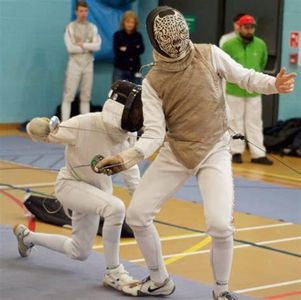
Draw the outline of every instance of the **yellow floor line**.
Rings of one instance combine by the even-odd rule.
[[[197,251],[201,249],[207,245],[211,242],[211,237],[208,236],[200,242],[188,249],[184,251],[178,255],[174,257],[169,258],[165,260],[165,265],[168,265],[173,263],[185,257],[187,253],[193,252]]]
[[[301,177],[299,178],[294,177],[290,176],[275,174],[277,173],[272,173],[264,171],[258,171],[247,169],[236,167],[233,168],[234,171],[243,172],[251,174],[276,178],[283,179],[291,181],[301,182]]]
[[[173,258],[181,256],[181,258],[187,257],[190,256],[206,254],[210,253],[211,250],[209,249],[192,251],[188,252],[189,249],[184,252],[166,255],[162,256],[165,260],[165,261]],[[300,236],[294,236],[296,237],[283,238],[285,239],[269,240],[265,241],[257,242],[254,244],[261,245],[267,245],[271,244],[284,243],[294,241],[299,241],[301,238]],[[235,249],[241,249],[245,248],[254,247],[250,244],[237,244],[232,248]],[[144,258],[141,258],[137,259],[133,259],[129,262],[136,263],[144,262]]]

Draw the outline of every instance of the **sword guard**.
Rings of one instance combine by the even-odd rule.
[[[96,168],[96,164],[100,161],[104,159],[104,156],[100,155],[95,155],[97,156],[93,156],[95,157],[91,160],[90,165],[93,171],[94,172],[100,174],[98,173],[102,173]]]

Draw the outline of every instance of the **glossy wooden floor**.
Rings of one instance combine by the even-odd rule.
[[[256,298],[273,299],[301,299],[301,226],[238,212],[234,214],[236,226],[234,260],[231,278],[231,289]],[[202,205],[177,199],[170,199],[163,208],[157,219],[157,227],[161,236],[165,261],[170,272],[188,278],[210,285],[212,281],[212,276],[209,263],[210,238],[204,234],[205,228]],[[25,193],[17,190],[0,188],[0,223],[13,225],[17,223],[27,224],[37,231],[70,235],[70,230],[33,221],[25,212],[22,203]],[[56,172],[42,171],[28,167],[21,170],[13,170],[19,165],[1,161],[0,168],[9,168],[0,172],[0,182],[20,186],[31,186],[35,190],[49,194],[53,193],[53,186],[56,176]],[[301,177],[276,162],[274,167],[259,167],[246,163],[234,167],[234,173],[249,178],[255,178],[287,186],[301,187]],[[121,258],[140,264],[144,264],[141,253],[138,249],[134,239],[123,239],[121,243]],[[115,187],[115,194],[128,203],[129,199],[128,193],[122,188]],[[295,158],[281,158],[285,161],[300,169],[300,160]],[[102,244],[101,237],[96,237],[94,249],[102,253]],[[248,154],[243,158],[248,161]],[[5,133],[12,134],[10,130]]]

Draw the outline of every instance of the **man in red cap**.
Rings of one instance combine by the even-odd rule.
[[[233,18],[233,31],[232,31],[221,36],[220,40],[219,41],[219,47],[222,48],[223,44],[227,41],[233,38],[238,34],[240,26],[239,25],[239,21],[241,17],[245,15],[245,13],[237,13]]]
[[[253,163],[268,165],[272,165],[274,162],[266,157],[266,151],[263,142],[262,104],[262,99],[260,94],[240,88],[237,84],[231,83],[227,83],[226,87],[227,101],[233,115],[233,119],[230,123],[230,127],[237,133],[245,134],[250,141],[249,146]],[[268,56],[267,47],[264,41],[254,35],[256,24],[254,17],[250,15],[243,15],[238,22],[238,35],[225,43],[222,48],[226,52],[236,61],[246,68],[253,69],[258,72],[262,72],[266,65]],[[245,141],[239,140],[233,140],[231,145],[232,159],[233,163],[242,163],[242,154],[245,149]]]

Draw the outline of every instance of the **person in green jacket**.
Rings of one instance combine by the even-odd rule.
[[[261,95],[257,93],[250,93],[246,90],[241,88],[237,85],[232,83],[227,83],[226,87],[227,101],[232,113],[232,119],[230,122],[230,128],[237,133],[244,134],[250,142],[249,147],[252,157],[251,162],[259,164],[272,165],[274,162],[266,157],[266,150],[263,143],[262,101]],[[234,38],[224,43],[222,49],[232,57],[236,61],[246,68],[253,69],[258,72],[262,72],[265,68],[268,56],[267,47],[264,41],[254,35],[256,24],[254,17],[250,15],[244,15],[238,20],[239,30],[239,34]],[[233,163],[242,163],[242,154],[245,149],[245,142],[241,140],[233,140],[231,147],[232,159]],[[258,82],[259,86],[262,83]]]

